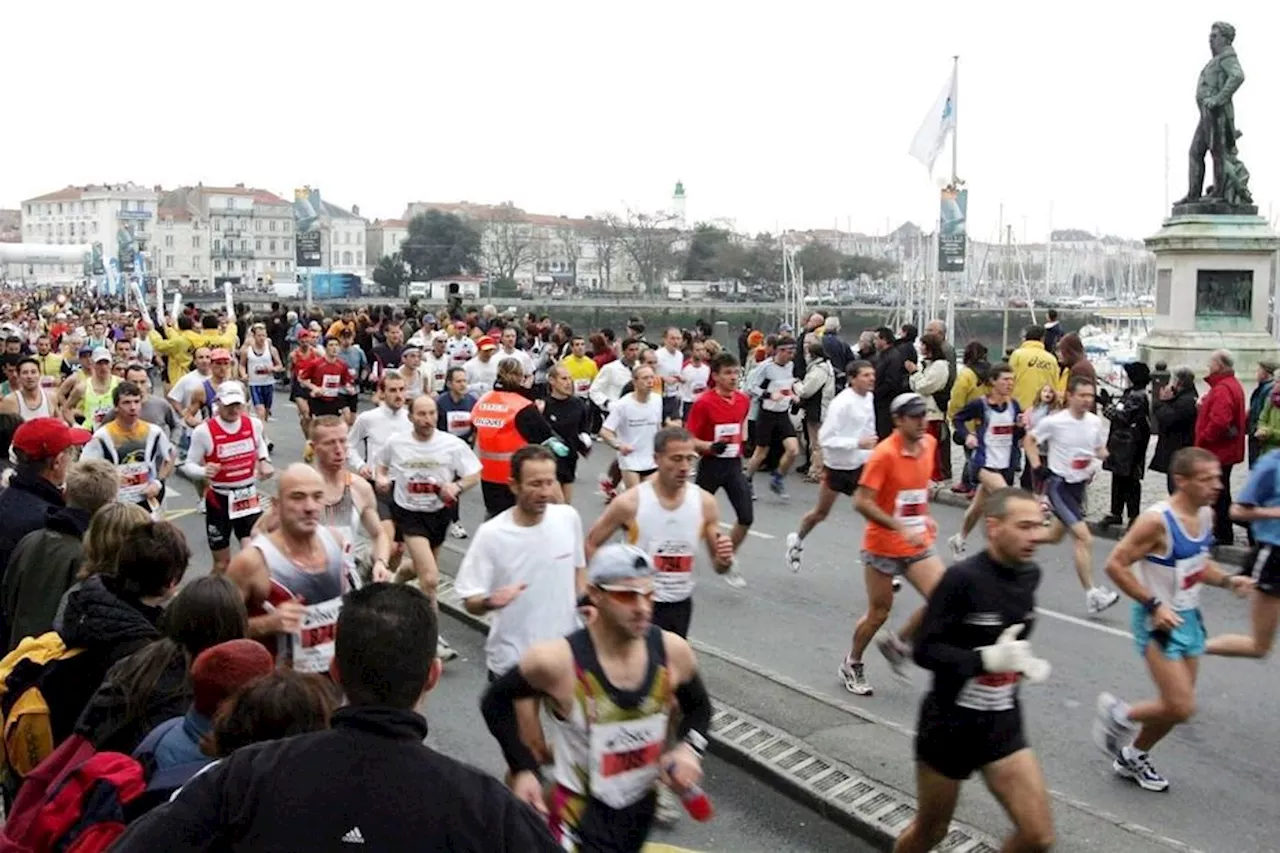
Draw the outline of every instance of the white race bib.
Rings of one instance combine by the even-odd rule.
[[[741,450],[740,438],[741,430],[741,424],[737,423],[719,424],[714,426],[713,438],[715,442],[724,441],[728,445],[724,451],[719,454],[719,458],[735,458],[740,456]]]
[[[239,518],[261,513],[261,505],[260,496],[257,492],[255,484],[246,487],[232,490],[228,497],[228,518],[233,520]]]
[[[579,397],[587,397],[589,393],[592,384],[592,380],[588,379],[576,379],[574,382],[574,387],[575,395]]]
[[[57,383],[55,377],[49,376],[41,376],[40,385],[42,389],[52,389]]]
[[[290,635],[293,669],[302,673],[328,673],[334,653],[336,626],[342,605],[342,598],[338,597],[328,601],[305,606],[302,624],[298,634]]]
[[[340,376],[332,374],[325,374],[322,378],[322,395],[326,397],[337,397],[340,384]]]
[[[612,808],[621,809],[636,803],[650,792],[659,776],[659,762],[664,750],[668,726],[666,714],[636,720],[620,722],[594,723],[590,726],[591,767],[590,772],[590,789],[592,796]]]
[[[913,529],[924,529],[928,518],[928,491],[925,489],[901,490],[895,500],[894,517],[907,527]]]
[[[117,467],[120,485],[118,495],[118,501],[125,503],[136,503],[142,499],[147,486],[151,479],[152,470],[150,464],[145,462],[124,463]]]
[[[467,435],[472,430],[472,416],[470,411],[455,410],[447,413],[447,429],[449,433],[459,436]]]
[[[405,490],[407,501],[410,505],[409,509],[422,512],[431,512],[438,511],[443,505],[443,501],[440,495],[440,483],[434,478],[424,474],[416,474],[410,476],[405,483]]]

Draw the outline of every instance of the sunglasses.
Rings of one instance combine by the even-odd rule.
[[[651,584],[641,588],[619,585],[600,584],[596,587],[606,593],[610,599],[621,605],[631,605],[642,599],[652,601],[655,594],[655,589]]]

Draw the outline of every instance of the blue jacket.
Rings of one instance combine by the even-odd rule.
[[[20,467],[15,472],[8,487],[0,495],[0,517],[4,522],[0,527],[0,579],[2,579],[16,545],[27,534],[44,527],[48,510],[62,508],[65,504],[62,491],[43,477],[26,468]]]

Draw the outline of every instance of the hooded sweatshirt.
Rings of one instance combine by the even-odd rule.
[[[73,507],[54,507],[47,510],[44,528],[29,534],[20,541],[14,551],[4,578],[2,600],[5,622],[9,629],[6,649],[11,650],[25,637],[39,635],[51,630],[61,596],[71,587],[81,562],[83,537],[87,530],[91,517],[88,511]]]

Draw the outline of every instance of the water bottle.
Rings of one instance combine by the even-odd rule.
[[[714,808],[707,794],[698,785],[693,785],[679,795],[683,805],[690,816],[695,820],[701,822],[709,821],[714,815]],[[668,775],[674,771],[675,764],[670,764],[667,769]]]

